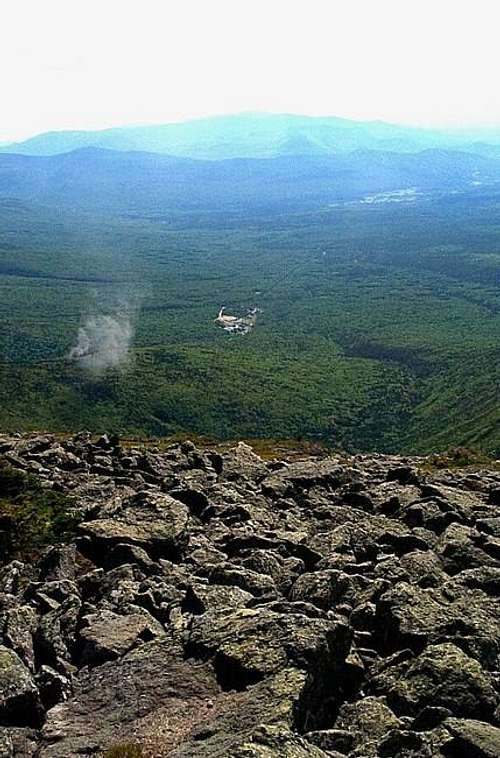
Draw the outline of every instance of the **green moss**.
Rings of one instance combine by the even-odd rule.
[[[37,478],[0,463],[0,553],[5,561],[17,557],[25,557],[50,544],[66,541],[72,537],[79,520],[71,499],[60,493],[44,488]]]

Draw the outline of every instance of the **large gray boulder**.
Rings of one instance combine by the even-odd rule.
[[[0,646],[0,725],[25,726],[38,726],[40,723],[42,711],[37,688],[29,671],[15,652],[3,646]]]
[[[279,726],[263,726],[259,728],[241,745],[231,752],[231,758],[327,758],[333,754],[325,752],[317,746],[290,731]]]
[[[376,634],[382,645],[389,649],[408,647],[420,651],[425,645],[458,639],[467,653],[478,659],[485,668],[492,669],[497,668],[500,649],[500,626],[497,621],[500,616],[500,600],[475,589],[460,589],[445,592],[438,588],[422,588],[402,581],[383,595],[377,605]]]
[[[214,699],[219,690],[215,677],[208,666],[198,665],[183,660],[182,651],[169,639],[146,643],[122,658],[82,672],[76,681],[73,697],[49,710],[42,734],[40,756],[44,758],[72,758],[79,754],[93,754],[124,742],[144,742],[145,735],[152,739],[161,723],[165,723],[164,741],[173,748],[178,740],[184,738],[198,721],[203,722],[211,711]]]
[[[485,673],[479,663],[468,656],[458,646],[448,643],[428,646],[393,685],[388,693],[389,702],[401,713],[417,714],[425,706],[436,706],[449,709],[454,715],[473,718],[483,716],[491,716],[497,705],[498,698],[489,675]]]
[[[443,747],[443,754],[452,758],[497,758],[500,754],[500,729],[482,721],[476,720],[451,718],[445,721],[445,726],[452,737]]]
[[[110,512],[103,510],[97,519],[83,523],[80,528],[82,533],[90,538],[95,549],[106,551],[120,543],[128,543],[144,548],[147,552],[164,557],[177,556],[188,541],[187,529],[189,514],[187,507],[182,503],[166,494],[157,492],[142,492],[123,502]]]
[[[359,749],[360,754],[368,756],[376,756],[378,743],[391,730],[401,726],[400,720],[388,706],[384,698],[369,696],[352,703],[346,703],[341,707],[336,724],[337,728],[349,732],[352,736],[353,748]]]
[[[146,611],[139,613],[119,615],[110,611],[103,610],[82,618],[82,628],[79,633],[80,641],[82,650],[80,660],[81,665],[98,665],[106,661],[121,657],[142,642],[165,636],[165,631],[162,625],[157,621]]]
[[[313,619],[301,614],[292,615],[278,613],[258,608],[245,608],[230,612],[226,610],[209,612],[195,618],[190,626],[187,647],[188,653],[198,657],[215,656],[216,667],[229,678],[236,688],[241,688],[249,681],[255,681],[290,665],[305,669],[324,666],[325,671],[339,668],[346,658],[349,649],[350,637],[349,629],[345,624],[321,619]]]

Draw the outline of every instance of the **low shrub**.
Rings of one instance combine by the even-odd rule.
[[[478,449],[459,446],[451,448],[441,453],[433,454],[427,457],[426,464],[431,468],[437,469],[452,468],[461,468],[471,466],[475,466],[490,465],[492,462],[492,458],[484,452]]]

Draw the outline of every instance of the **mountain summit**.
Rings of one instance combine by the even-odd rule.
[[[500,130],[491,130],[486,134],[482,131],[442,131],[390,124],[378,121],[365,122],[333,117],[264,113],[250,113],[212,117],[163,125],[127,126],[95,131],[61,131],[44,133],[23,141],[0,147],[0,152],[13,152],[31,155],[51,155],[89,146],[128,151],[135,150],[207,159],[275,157],[284,154],[300,154],[313,155],[350,152],[358,150],[379,150],[399,152],[415,152],[428,148],[465,149],[480,141],[495,145],[500,145]]]

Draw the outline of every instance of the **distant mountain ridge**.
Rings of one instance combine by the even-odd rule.
[[[353,152],[359,150],[379,150],[406,153],[436,148],[465,150],[469,152],[487,152],[492,145],[496,155],[500,150],[500,128],[448,131],[396,125],[378,121],[355,121],[338,117],[306,116],[291,114],[244,113],[234,115],[210,117],[182,122],[159,125],[118,127],[95,131],[60,131],[43,133],[23,141],[0,145],[0,152],[12,152],[28,155],[52,155],[71,151],[84,147],[96,147],[124,151],[142,151],[194,158],[217,160],[231,158],[268,158],[283,155],[324,155]]]
[[[447,191],[500,182],[500,162],[497,158],[441,149],[428,149],[414,154],[363,150],[337,155],[283,155],[271,159],[237,158],[220,161],[195,159],[141,152],[123,152],[100,148],[88,147],[52,156],[31,156],[7,153],[0,155],[0,199],[14,199],[58,206],[113,211],[145,211],[161,209],[211,209],[215,204],[220,209],[243,207],[269,207],[277,205],[306,209],[342,200],[358,199],[369,193],[389,192],[414,188],[424,191]]]

